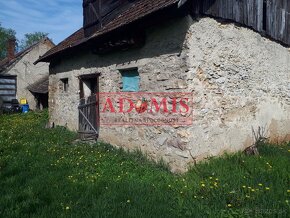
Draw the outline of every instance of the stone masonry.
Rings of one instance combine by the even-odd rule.
[[[105,55],[94,55],[89,52],[80,52],[60,61],[61,63],[50,68],[49,103],[51,121],[58,125],[65,125],[74,130],[78,130],[79,76],[98,72],[102,74],[99,81],[100,92],[119,92],[122,80],[119,70],[133,67],[137,67],[140,75],[140,92],[191,92],[194,100],[193,116],[194,120],[193,125],[182,127],[165,126],[161,127],[100,127],[100,139],[116,146],[131,149],[139,149],[155,160],[162,159],[169,164],[174,172],[185,172],[189,166],[197,161],[213,156],[221,155],[226,152],[235,152],[250,146],[254,141],[253,134],[260,126],[267,130],[265,136],[276,142],[290,140],[290,50],[282,45],[263,37],[250,29],[230,24],[221,23],[211,18],[202,18],[198,20],[193,20],[188,17],[173,20],[161,26],[153,27],[147,30],[146,44],[142,48],[110,53]],[[69,87],[66,93],[62,88],[60,81],[68,77]]]

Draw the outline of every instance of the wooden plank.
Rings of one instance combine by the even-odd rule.
[[[0,96],[5,97],[14,97],[16,95],[14,94],[1,94]]]
[[[249,27],[253,27],[254,25],[254,18],[253,14],[254,16],[253,10],[254,10],[253,8],[254,4],[254,0],[250,1],[250,0],[248,2],[248,19]]]
[[[241,23],[243,23],[243,10],[241,10],[241,4],[242,4],[240,0],[233,0],[233,18],[236,22]]]
[[[283,41],[288,45],[290,45],[290,13],[288,12],[286,12],[286,28],[284,36],[284,40]],[[289,5],[289,2],[288,3]]]
[[[229,19],[229,16],[230,12],[229,7],[228,0],[222,0],[220,6],[219,4],[220,17],[225,19]]]
[[[280,4],[281,0],[275,0],[277,1],[273,1],[273,29],[272,36],[274,39],[278,39],[279,23],[279,14],[280,16],[279,9],[279,2]]]
[[[254,27],[254,19],[255,21],[254,16],[255,18],[254,13],[254,0],[248,0],[247,3],[248,20],[248,26],[250,27]]]
[[[226,5],[224,0],[216,0],[217,5],[215,6],[217,6],[216,9],[217,17],[219,17],[224,18],[224,14],[227,9],[226,10]]]
[[[80,136],[84,139],[90,136],[92,136],[92,132],[94,133],[93,136],[97,138],[98,134],[98,125],[99,127],[97,110],[98,106],[97,99],[96,95],[91,95],[93,96],[90,96],[86,99],[82,99],[80,100],[79,111],[79,131]]]
[[[219,16],[219,14],[217,10],[218,10],[218,6],[219,2],[218,1],[220,0],[213,1],[211,0],[209,3],[210,13],[212,16],[219,17],[218,14]]]
[[[233,5],[234,1],[232,0],[227,0],[227,4],[228,8],[227,6],[228,10],[227,15],[227,19],[229,19],[234,20],[233,13]]]
[[[248,1],[250,0],[243,0],[243,3],[241,3],[243,8],[243,24],[247,25],[248,26],[249,26],[248,17],[249,13],[248,10],[249,12],[248,7]]]
[[[280,40],[285,43],[287,42],[287,37],[286,33],[287,35],[286,22],[287,16],[286,12],[287,8],[287,0],[280,0],[282,1],[281,3],[281,7],[280,11],[281,15],[280,27],[279,40]]]
[[[251,27],[259,32],[264,33],[273,38],[289,45],[290,41],[289,37],[290,35],[290,1],[288,0],[203,0],[205,1],[200,0],[201,7],[201,13],[212,16],[217,17],[233,20],[237,22],[245,25]]]
[[[207,15],[211,15],[211,10],[210,12],[211,8],[211,6],[210,8],[212,0],[204,0],[203,3],[203,13]]]
[[[79,109],[85,108],[89,106],[94,105],[96,104],[96,100],[95,102],[91,102],[81,105],[78,106]]]
[[[256,0],[256,12],[255,10],[256,16],[256,22],[254,28],[255,29],[260,32],[264,31],[263,30],[263,1],[265,0]]]
[[[274,20],[275,26],[275,33],[274,35],[275,39],[281,39],[280,30],[281,30],[282,22],[282,1],[284,0],[276,0],[275,3],[275,22]]]
[[[273,27],[272,23],[273,19],[273,3],[271,1],[267,1],[267,13],[266,20],[267,18],[266,34],[271,36],[272,35]]]
[[[191,10],[194,16],[198,15],[203,13],[202,8],[202,3],[203,5],[202,1],[196,0],[192,0],[191,8],[192,6]]]
[[[287,0],[286,9],[286,15],[285,24],[286,22],[285,26],[286,25],[285,29],[284,40],[283,40],[286,44],[290,45],[290,1]]]
[[[78,133],[87,134],[95,134],[95,132],[93,131],[86,131],[78,130]]]
[[[11,90],[15,91],[15,88],[0,88],[0,92],[2,90],[6,90],[11,91]]]

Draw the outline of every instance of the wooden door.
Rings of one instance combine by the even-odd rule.
[[[79,131],[78,131],[81,139],[85,140],[86,139],[97,139],[99,134],[99,119],[100,121],[99,112],[99,77],[94,75],[94,76],[89,77],[89,76],[80,77],[80,102],[78,107],[79,113]]]

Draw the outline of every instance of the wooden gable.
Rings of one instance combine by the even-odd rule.
[[[84,33],[86,37],[90,36],[91,35],[111,20],[121,12],[124,7],[125,6],[134,1],[135,0],[83,0],[83,17],[84,15],[83,23]]]

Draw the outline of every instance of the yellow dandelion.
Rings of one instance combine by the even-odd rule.
[[[262,186],[264,185],[260,183],[257,185]]]
[[[268,187],[266,187],[265,190],[270,190],[270,188]]]
[[[287,193],[290,193],[290,190],[287,190]]]
[[[227,204],[227,207],[232,207],[232,205],[231,204]]]
[[[219,179],[217,178],[214,180],[219,181]]]
[[[68,210],[71,208],[68,206],[67,205],[65,209]]]
[[[214,177],[209,177],[210,180],[214,179],[212,178]]]
[[[252,189],[249,185],[248,189]]]
[[[130,203],[130,200],[128,198],[127,203]]]
[[[202,187],[205,187],[205,184],[201,184]]]
[[[172,185],[168,185],[169,189],[171,186]]]
[[[243,184],[242,188],[246,188],[245,184],[244,186]]]
[[[284,201],[288,204],[290,202],[287,200]]]
[[[183,194],[182,190],[181,192],[180,190],[180,194]]]
[[[255,192],[255,189],[251,189],[252,192]]]

